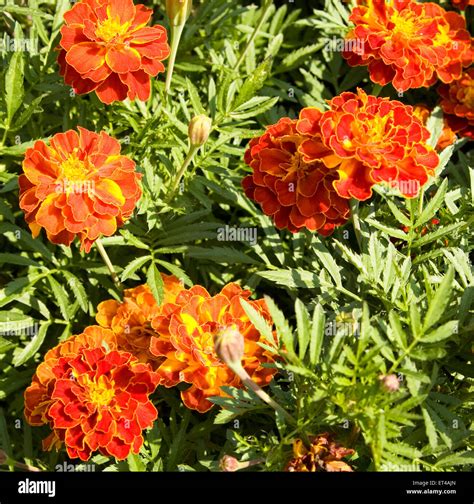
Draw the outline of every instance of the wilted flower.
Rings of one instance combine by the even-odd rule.
[[[296,439],[293,444],[293,451],[294,457],[288,464],[285,470],[289,472],[352,472],[353,468],[341,459],[355,453],[355,450],[346,448],[334,441],[332,435],[328,433],[324,433],[316,436],[312,439],[309,449],[306,447],[301,439]]]
[[[474,139],[474,66],[463,73],[460,79],[448,85],[441,85],[438,90],[442,99],[440,104],[445,114],[446,121],[453,130],[459,135],[470,139]]]
[[[232,456],[228,455],[224,455],[219,462],[220,469],[224,472],[235,472],[239,470],[240,468],[240,464],[239,460]]]
[[[162,62],[170,55],[170,48],[167,43],[167,33],[163,26],[157,25],[150,27],[146,26],[152,16],[152,10],[141,4],[135,5],[132,0],[81,0],[64,14],[65,25],[61,29],[60,51],[58,61],[66,84],[71,85],[77,94],[83,94],[95,91],[101,101],[108,104],[128,98],[146,100],[150,97],[150,80],[160,72],[164,72],[165,68]]]
[[[191,121],[189,125],[188,131],[188,135],[192,146],[197,147],[204,145],[207,141],[211,132],[212,128],[212,120],[208,117],[204,115],[199,115],[194,117]]]
[[[242,383],[232,370],[219,359],[214,348],[215,338],[222,327],[235,327],[244,338],[244,351],[242,366],[257,385],[267,385],[277,370],[270,368],[264,368],[261,364],[273,362],[272,354],[262,348],[258,343],[262,340],[262,336],[248,318],[240,304],[241,299],[246,300],[267,322],[271,327],[272,321],[264,300],[250,301],[250,291],[245,291],[235,284],[228,284],[220,293],[212,297],[202,286],[195,286],[179,293],[174,303],[167,303],[162,308],[162,313],[153,320],[152,325],[159,337],[152,337],[150,350],[153,355],[166,358],[157,370],[163,381],[163,386],[172,387],[183,381],[192,385],[180,394],[187,408],[205,412],[214,406],[207,398],[224,395],[221,386],[242,387]]]
[[[390,375],[380,375],[379,379],[384,389],[388,392],[394,392],[398,391],[400,387],[400,383],[398,378],[397,375],[393,374],[388,374]]]
[[[398,101],[368,95],[360,88],[357,93],[345,92],[329,101],[330,109],[323,114],[319,121],[323,140],[343,161],[337,168],[339,179],[334,182],[335,189],[340,196],[347,198],[353,197],[359,200],[367,200],[372,194],[372,185],[384,182],[397,187],[404,197],[415,197],[438,165],[439,159],[435,151],[426,144],[430,134],[413,112],[413,108]],[[309,159],[313,159],[314,153],[314,141],[305,141],[299,150]]]
[[[151,427],[158,414],[148,397],[157,387],[160,377],[147,365],[139,362],[130,353],[117,350],[117,344],[113,332],[94,325],[86,329],[83,334],[73,337],[49,351],[33,377],[32,384],[25,390],[25,417],[31,425],[49,424],[53,432],[43,442],[43,449],[48,450],[65,444],[69,457],[87,461],[95,451],[123,460],[131,453],[138,454],[143,443],[142,430]]]
[[[81,249],[89,252],[94,241],[103,236],[111,236],[132,214],[141,195],[141,189],[138,182],[142,176],[135,171],[135,162],[119,153],[121,149],[119,142],[103,132],[97,134],[80,127],[79,134],[72,130],[54,135],[48,147],[42,140],[38,141],[26,151],[23,167],[24,174],[19,177],[20,197],[20,207],[25,213],[25,218],[35,238],[39,235],[41,228],[45,229],[49,240],[56,244],[70,245],[76,236],[81,240]]]
[[[242,184],[247,196],[259,204],[265,214],[272,217],[277,228],[296,232],[304,228],[329,236],[335,228],[346,223],[349,217],[349,208],[348,201],[337,194],[334,185],[338,178],[338,173],[334,168],[342,161],[322,143],[318,128],[314,129],[313,125],[319,126],[321,111],[310,108],[301,112],[299,121],[283,118],[276,124],[269,127],[264,135],[251,141],[250,146],[245,155],[245,161],[252,169],[253,173],[243,179]],[[311,158],[301,151],[301,145],[310,138],[312,142]],[[306,128],[310,119],[312,124]]]
[[[350,47],[342,53],[351,66],[368,65],[371,81],[383,85],[392,82],[397,91],[405,91],[411,88],[428,87],[434,84],[438,78],[443,82],[449,83],[461,76],[463,66],[469,66],[472,62],[471,37],[466,28],[465,19],[457,13],[445,11],[441,6],[431,2],[425,3],[408,0],[373,0],[369,2],[359,0],[350,17],[355,26],[346,37],[346,46]]]
[[[138,358],[140,362],[148,362],[154,369],[164,358],[152,355],[149,350],[151,337],[158,337],[150,322],[161,313],[161,307],[156,301],[150,289],[146,284],[131,289],[125,290],[123,302],[119,302],[115,300],[108,300],[99,304],[96,319],[101,326],[112,330],[116,336],[119,349],[129,352]],[[174,276],[161,274],[164,286],[164,295],[163,304],[174,302],[178,294],[183,288],[182,283]]]

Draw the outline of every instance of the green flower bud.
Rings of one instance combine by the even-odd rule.
[[[196,147],[200,147],[206,143],[208,139],[212,129],[212,120],[208,117],[204,115],[198,115],[193,118],[190,123],[188,132],[190,140],[192,145]]]
[[[190,15],[192,7],[192,0],[166,0],[166,11],[172,26],[180,26],[185,24]]]

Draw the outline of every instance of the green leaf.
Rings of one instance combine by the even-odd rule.
[[[463,452],[459,452],[452,454],[448,454],[448,455],[438,459],[434,467],[446,467],[462,465],[474,465],[474,451],[465,451]]]
[[[283,342],[284,350],[290,361],[296,361],[298,360],[294,349],[295,343],[293,332],[288,323],[282,311],[277,306],[273,300],[270,297],[266,296],[264,298],[271,316],[275,324],[279,338]]]
[[[164,285],[163,280],[159,271],[154,262],[150,266],[147,273],[147,283],[150,288],[157,303],[159,305],[161,304],[164,297]]]
[[[205,115],[206,112],[203,106],[197,89],[191,81],[190,79],[186,78],[186,83],[188,91],[190,98],[191,104],[196,115]]]
[[[88,296],[84,287],[82,283],[77,276],[66,270],[61,270],[61,274],[65,277],[68,285],[73,295],[78,301],[81,308],[87,314],[89,310],[89,303]]]
[[[22,51],[13,52],[5,77],[5,98],[7,114],[7,121],[8,127],[11,123],[14,115],[22,103],[24,94],[23,82],[24,78],[24,63]]]
[[[121,281],[123,282],[125,281],[134,275],[136,271],[152,259],[151,256],[143,256],[134,259],[125,267],[121,275]]]
[[[270,76],[273,62],[273,57],[267,57],[245,81],[241,88],[234,104],[235,109],[247,102],[258,93]]]
[[[51,276],[48,276],[48,280],[52,289],[54,295],[54,299],[55,299],[60,310],[62,316],[65,320],[69,320],[69,315],[68,311],[69,303],[68,296],[66,292],[56,279]]]
[[[247,315],[249,319],[258,331],[265,339],[268,343],[275,344],[275,341],[272,330],[272,326],[263,317],[247,300],[241,299],[240,302],[242,307]]]
[[[254,118],[259,115],[260,115],[274,107],[279,100],[279,97],[256,96],[252,98],[248,101],[240,106],[230,113],[231,117],[237,120],[241,120],[245,119]]]
[[[310,339],[310,324],[309,315],[307,310],[304,304],[301,300],[297,299],[295,303],[295,311],[297,324],[298,344],[298,351],[299,357],[302,361],[304,359],[306,352]]]
[[[426,127],[431,134],[430,138],[427,143],[432,147],[435,148],[442,133],[444,126],[444,122],[443,113],[440,107],[438,105],[432,112],[427,122]]]
[[[457,334],[458,330],[458,321],[456,320],[454,321],[450,321],[431,332],[423,336],[419,341],[426,343],[433,343],[441,341],[450,337],[454,334]]]
[[[325,320],[326,320],[324,311],[321,305],[317,304],[315,308],[313,316],[311,333],[310,340],[310,353],[309,351],[310,358],[309,358],[311,366],[316,366],[319,362],[321,352],[324,338],[325,326]]]
[[[423,210],[421,214],[415,222],[414,227],[420,226],[430,220],[436,213],[444,202],[444,198],[448,187],[448,179],[444,179],[441,185],[436,193],[434,197],[430,197],[430,200]]]
[[[46,334],[51,322],[44,322],[40,327],[39,331],[21,352],[14,356],[13,360],[13,364],[16,368],[20,366],[26,362],[36,354],[39,350],[45,338]]]
[[[444,278],[438,288],[433,298],[430,303],[428,310],[425,316],[423,327],[423,332],[425,332],[440,320],[446,308],[450,301],[453,287],[454,275],[454,268],[450,266]]]
[[[400,229],[393,228],[379,222],[374,219],[369,218],[365,219],[368,224],[384,232],[390,236],[401,239],[405,241],[408,239],[408,235]]]

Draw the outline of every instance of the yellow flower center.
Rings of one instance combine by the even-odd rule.
[[[419,28],[416,18],[414,18],[412,14],[406,15],[402,15],[400,12],[396,11],[391,16],[390,20],[394,25],[392,32],[395,36],[395,34],[404,38],[412,38],[417,32]]]
[[[63,178],[69,181],[82,181],[86,179],[90,173],[90,170],[87,163],[77,158],[75,151],[61,164],[61,170]]]
[[[99,407],[107,406],[111,402],[115,395],[114,385],[113,381],[109,381],[105,376],[100,376],[97,381],[90,379],[87,375],[83,375],[85,376],[80,377],[81,384],[87,389],[87,392],[89,401],[93,403]]]
[[[386,125],[389,119],[393,116],[393,112],[390,112],[383,117],[376,115],[369,121],[361,125],[364,131],[361,138],[365,144],[372,144],[370,145],[378,144],[384,140],[386,133]]]
[[[439,24],[438,27],[438,33],[435,38],[433,42],[433,45],[437,47],[442,46],[451,46],[452,42],[451,36],[449,35],[450,29],[449,25],[443,25]]]
[[[97,27],[96,32],[96,36],[103,40],[104,42],[108,43],[113,40],[121,41],[127,33],[131,25],[131,21],[127,21],[126,23],[122,24],[118,15],[113,18],[110,13],[110,9],[108,6],[107,11],[108,17]]]
[[[470,109],[474,109],[474,80],[471,80],[468,85],[466,89],[464,91],[464,95],[460,100],[466,107]]]

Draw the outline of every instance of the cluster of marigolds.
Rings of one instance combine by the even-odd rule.
[[[360,0],[349,18],[354,26],[345,39],[363,41],[342,54],[350,65],[367,65],[371,81],[382,86],[391,83],[398,92],[437,85],[446,126],[435,149],[428,144],[430,134],[425,126],[431,110],[423,105],[413,107],[397,101],[366,94],[362,89],[341,94],[328,102],[328,109],[304,108],[297,119],[284,118],[251,141],[245,159],[252,172],[242,182],[246,195],[257,202],[278,228],[296,232],[305,228],[327,236],[350,219],[352,200],[368,200],[375,184],[390,184],[404,197],[413,198],[434,174],[440,160],[437,153],[461,137],[474,138],[474,77],[472,41],[463,16],[434,4],[403,0]],[[216,356],[215,337],[226,328],[237,329],[244,339],[243,367],[254,382],[266,386],[275,374],[274,355],[260,345],[262,336],[246,315],[239,301],[246,300],[272,328],[273,324],[264,300],[250,301],[250,293],[231,283],[213,297],[201,286],[186,288],[175,277],[162,275],[166,294],[159,305],[146,284],[126,291],[122,302],[109,300],[98,305],[97,324],[53,348],[45,356],[25,394],[25,415],[32,425],[48,424],[53,432],[44,442],[44,449],[65,445],[69,456],[87,461],[94,451],[120,459],[139,452],[144,440],[142,434],[158,416],[150,396],[159,385],[180,387],[183,404],[202,413],[213,407],[209,397],[223,395],[222,386],[242,386],[241,380]],[[101,236],[112,236],[131,216],[141,196],[140,177],[133,160],[121,154],[120,143],[104,132],[96,133],[81,128],[56,134],[48,144],[38,140],[26,153],[20,178],[20,207],[35,238],[43,228],[50,242],[69,246],[77,237],[86,253]],[[127,99],[148,100],[151,90],[151,78],[166,70],[162,62],[171,54],[164,26],[147,26],[153,10],[129,0],[79,0],[64,16],[58,59],[61,74],[77,95],[94,92],[105,105]],[[288,470],[351,470],[341,459],[352,452],[334,443],[329,434],[321,434],[306,448],[299,440],[294,445],[295,459],[289,463]],[[171,24],[190,15],[190,2],[166,0]],[[452,2],[454,6],[463,9],[473,0]],[[205,141],[210,131],[196,133]]]

